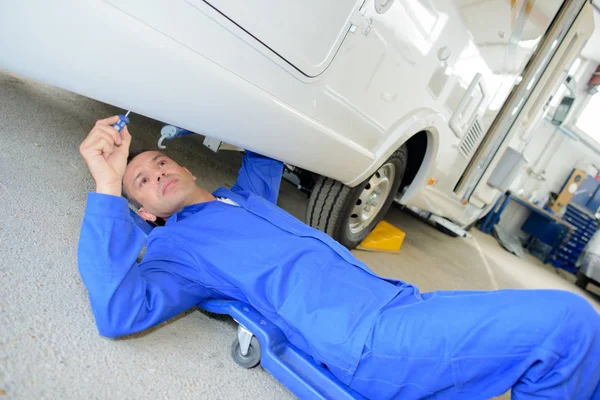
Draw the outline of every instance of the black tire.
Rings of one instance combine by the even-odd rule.
[[[248,351],[248,353],[244,356],[241,352],[240,344],[237,337],[232,344],[231,354],[234,361],[240,366],[244,368],[249,369],[253,368],[260,364],[261,356],[261,347],[259,342],[256,337],[252,337]]]
[[[577,281],[576,279],[575,285],[579,287],[584,290],[585,290],[587,286],[590,281],[590,278],[585,275],[580,271],[578,271],[576,275],[577,277]]]
[[[391,188],[382,206],[369,224],[357,232],[352,232],[349,225],[351,220],[352,212],[357,203],[362,192],[366,189],[369,182],[378,172],[377,172],[360,184],[353,188],[347,186],[338,181],[329,178],[319,177],[310,196],[306,216],[306,222],[311,226],[325,232],[350,250],[356,247],[372,230],[383,218],[390,207],[399,189],[406,168],[407,158],[407,149],[405,144],[391,155],[382,166],[390,164],[395,168],[394,179],[391,183]]]

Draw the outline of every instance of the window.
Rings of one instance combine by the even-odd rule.
[[[587,105],[584,107],[577,120],[576,126],[588,135],[600,143],[600,93],[595,93],[590,99]]]

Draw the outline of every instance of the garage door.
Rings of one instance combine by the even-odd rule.
[[[330,1],[314,0],[292,1],[254,0],[205,0],[205,2],[255,38],[293,66],[307,76],[317,76],[325,70],[334,56],[350,27],[350,18],[356,8],[360,7],[364,0],[340,0]]]

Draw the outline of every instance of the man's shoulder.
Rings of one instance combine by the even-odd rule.
[[[144,261],[148,261],[153,260],[174,262],[180,265],[196,265],[198,256],[178,230],[172,226],[160,226],[153,229],[153,230],[147,238],[146,245],[146,249]]]
[[[147,255],[156,254],[170,259],[175,256],[177,252],[171,237],[173,233],[172,230],[165,226],[159,226],[152,229],[146,240],[145,246]]]

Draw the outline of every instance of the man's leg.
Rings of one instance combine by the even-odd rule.
[[[543,398],[554,399],[590,399],[600,395],[600,316],[584,298],[570,292],[539,290],[504,290],[491,292],[438,292],[422,294],[422,300],[409,304],[393,301],[383,310],[375,325],[350,386],[370,398],[400,398],[405,399],[431,397],[444,398],[485,399],[500,395],[512,387],[513,399]]]

